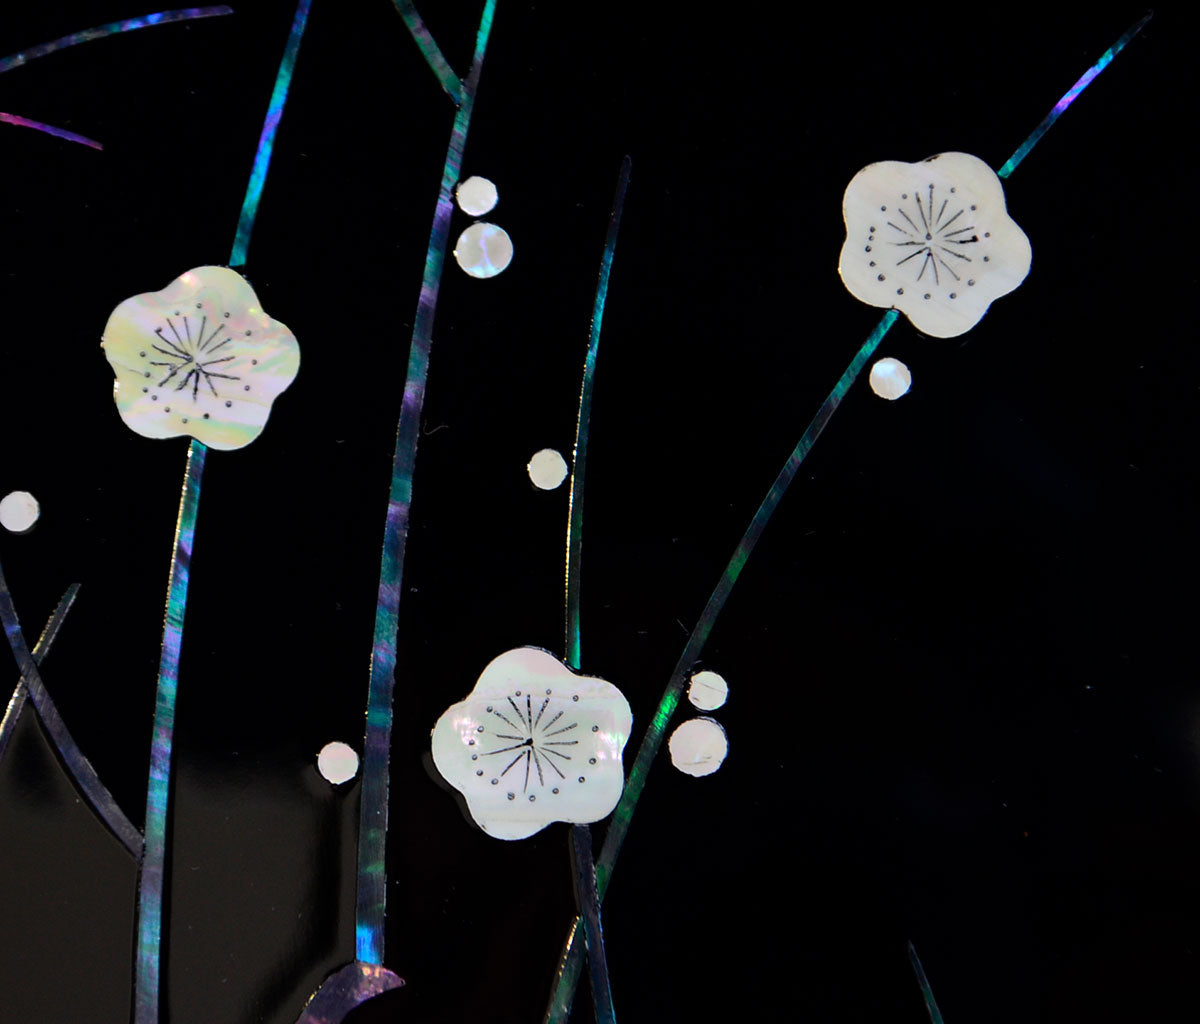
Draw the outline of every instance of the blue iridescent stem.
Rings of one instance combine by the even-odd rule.
[[[626,155],[622,164],[610,219],[595,295],[589,341],[583,372],[570,488],[567,541],[566,580],[566,661],[577,671],[580,667],[580,597],[583,510],[584,506],[584,487],[594,378],[602,323],[611,269],[631,168],[631,159]]]
[[[899,314],[893,310],[884,315],[811,422],[756,513],[707,604],[675,668],[640,747],[627,784],[608,831],[597,868],[597,889],[603,900],[611,873],[652,763],[682,693],[687,674],[698,659],[719,614],[750,553],[803,460],[840,401]],[[1148,14],[1120,37],[1059,102],[997,174],[1006,178],[1063,112],[1150,18]],[[567,1020],[582,966],[577,940],[579,919],[572,924],[565,943],[545,1021],[549,1024]]]
[[[398,618],[405,549],[411,507],[413,475],[438,293],[448,240],[454,188],[459,178],[461,161],[494,14],[495,0],[486,0],[478,30],[472,66],[462,90],[462,99],[453,124],[427,250],[423,279],[414,325],[398,427],[384,535],[371,660],[364,747],[359,837],[356,913],[356,960],[369,964],[383,964],[386,903],[386,847],[389,756],[392,730]]]
[[[175,554],[169,575],[167,612],[163,635],[145,819],[145,846],[139,880],[137,941],[134,989],[134,1024],[157,1024],[160,1009],[161,955],[164,926],[164,883],[172,746],[179,659],[186,608],[189,569],[203,470],[208,448],[195,439],[189,446],[182,498],[176,530]],[[271,159],[274,137],[284,108],[300,42],[312,0],[299,0],[264,122],[231,253],[230,264],[243,266]]]
[[[11,70],[32,60],[71,46],[128,31],[185,20],[233,14],[233,9],[225,5],[173,10],[106,24],[71,34],[0,59],[0,73]]]
[[[136,859],[142,852],[142,836],[120,808],[74,740],[44,685],[37,667],[37,659],[28,649],[0,566],[0,614],[10,646],[21,670],[22,677],[0,728],[0,754],[20,712],[26,691],[48,735],[58,751],[62,761],[86,800],[117,839]],[[79,589],[76,585],[69,589],[47,628],[47,648]]]
[[[0,122],[31,128],[68,141],[76,142],[97,150],[103,150],[103,145],[97,141],[81,135],[48,124],[5,112],[0,112]]]
[[[621,166],[596,288],[588,347],[583,370],[569,498],[565,587],[565,643],[567,663],[577,671],[581,668],[580,596],[583,532],[584,487],[594,380],[602,322],[611,270],[631,168],[631,159],[626,155]],[[590,829],[587,825],[572,825],[571,830],[574,870],[573,882],[580,920],[584,924],[595,1014],[598,1024],[616,1022],[605,951]]]
[[[72,584],[62,598],[34,646],[31,653],[34,663],[39,666],[50,649],[78,593],[79,584]],[[1,760],[29,693],[24,675],[21,675],[6,708],[4,715],[0,719],[0,758]],[[52,705],[48,692],[45,693],[46,700]]]
[[[910,940],[907,945],[910,962],[917,977],[932,1024],[944,1024],[944,1022],[923,967],[913,944]]]
[[[1154,14],[1150,11],[1122,35],[1077,81],[1059,100],[1042,121],[997,172],[998,176],[1003,179],[1008,177],[1061,115],[1094,79],[1110,64],[1113,59],[1145,26]]]
[[[404,21],[423,56],[444,89],[457,106],[462,100],[462,83],[450,66],[432,35],[427,28],[411,0],[392,0]]]
[[[164,925],[163,899],[171,761],[179,662],[185,617],[190,566],[202,477],[207,447],[195,439],[190,443],[175,535],[174,552],[168,580],[168,594],[158,680],[145,819],[145,846],[139,880],[138,905],[138,929],[135,969],[134,1024],[154,1024],[158,1021],[160,998],[160,955]]]
[[[248,247],[270,163],[275,136],[285,107],[299,47],[304,33],[312,0],[299,0],[288,39],[276,78],[260,137],[238,223],[230,260],[231,268],[245,265]]]

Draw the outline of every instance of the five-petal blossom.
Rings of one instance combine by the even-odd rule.
[[[617,688],[605,680],[577,675],[545,650],[526,646],[499,655],[485,668],[471,693],[440,716],[432,734],[432,755],[439,773],[464,796],[471,816],[486,833],[500,839],[523,839],[555,822],[592,823],[613,812],[624,786],[622,754],[633,724],[629,704]]]
[[[186,272],[161,291],[136,295],[119,304],[109,318],[101,343],[115,374],[114,399],[123,421],[136,432],[152,439],[188,435],[214,449],[242,448],[261,434],[275,398],[292,383],[299,369],[299,346],[289,328],[264,313],[251,286],[240,274],[226,267],[204,266]]]
[[[1032,261],[1029,239],[1008,214],[1000,178],[981,160],[966,153],[948,152],[917,163],[886,161],[869,165],[853,176],[842,202],[847,235],[839,261],[839,272],[848,290],[865,304],[901,310],[920,331],[936,337],[953,337],[966,332],[979,321],[993,300],[1015,289],[1027,275]]]

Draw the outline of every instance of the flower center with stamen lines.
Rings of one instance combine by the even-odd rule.
[[[176,314],[180,319],[178,325],[172,317],[166,317],[165,326],[155,328],[152,348],[163,358],[150,361],[150,365],[160,367],[164,375],[155,385],[162,388],[174,381],[173,390],[184,391],[190,385],[193,401],[197,400],[202,384],[210,391],[213,397],[220,397],[215,380],[237,381],[242,378],[222,371],[236,356],[219,351],[233,339],[221,321],[209,331],[207,316],[203,314],[199,325],[192,324],[188,315]]]
[[[573,703],[552,698],[549,693],[535,701],[531,695],[517,691],[503,702],[487,706],[486,710],[496,728],[504,730],[490,733],[491,738],[504,743],[500,748],[483,752],[482,758],[496,758],[495,764],[503,766],[491,776],[490,783],[495,786],[505,777],[522,779],[522,793],[528,793],[532,781],[540,788],[566,780],[566,775],[580,742],[576,733],[580,722],[565,718]],[[567,706],[559,709],[553,705],[564,702]]]
[[[947,196],[938,196],[934,185],[930,184],[925,194],[919,191],[901,196],[901,205],[896,208],[896,218],[884,222],[895,235],[888,243],[897,249],[896,267],[907,265],[916,270],[915,281],[920,282],[929,275],[934,285],[941,285],[944,273],[958,283],[967,265],[973,261],[968,248],[980,241],[973,220],[974,205],[957,203],[953,188]]]

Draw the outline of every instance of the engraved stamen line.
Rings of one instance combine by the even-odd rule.
[[[955,280],[957,281],[961,280],[959,276],[953,271],[949,265],[945,263],[946,262],[939,257],[938,256],[938,260],[947,271],[951,273]]]
[[[961,209],[942,225],[942,231],[949,227],[950,224],[954,222],[965,210],[965,209]]]

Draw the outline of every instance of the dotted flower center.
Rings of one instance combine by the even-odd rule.
[[[490,786],[500,786],[504,780],[514,787],[506,793],[508,800],[516,800],[516,781],[520,780],[520,791],[531,803],[536,801],[538,793],[529,791],[532,784],[540,792],[549,787],[552,795],[560,794],[560,785],[575,777],[578,784],[586,783],[586,775],[575,773],[582,770],[583,756],[579,751],[581,722],[575,713],[578,696],[574,694],[570,700],[555,697],[549,689],[538,698],[518,690],[500,702],[487,705],[488,725],[478,725],[475,730],[482,735],[479,743],[500,744],[472,755],[472,759],[491,769]],[[478,778],[488,777],[483,766],[474,771]],[[595,764],[597,759],[593,756],[586,763]],[[593,725],[590,730],[596,733],[600,727]]]
[[[940,194],[932,183],[925,189],[901,194],[899,203],[893,208],[884,205],[879,208],[885,229],[870,225],[865,252],[878,254],[869,264],[874,269],[883,260],[906,281],[934,289],[943,288],[949,290],[948,299],[958,298],[958,287],[975,285],[974,264],[990,260],[978,251],[991,232],[980,234],[975,223],[976,204],[959,201],[956,187],[950,187],[947,194]],[[887,274],[881,269],[876,277],[879,282],[887,281]],[[924,299],[932,298],[932,292],[924,292]],[[897,287],[896,294],[903,295],[905,289]]]
[[[154,387],[182,393],[181,398],[190,390],[193,403],[197,401],[202,391],[219,400],[231,387],[230,382],[240,381],[242,377],[228,372],[229,365],[238,357],[225,348],[234,340],[223,321],[231,316],[228,312],[210,328],[207,312],[202,314],[198,324],[193,314],[183,314],[176,309],[173,316],[166,316],[164,325],[155,328],[149,351],[140,351],[140,356],[148,361],[146,365],[158,369],[142,371],[145,378],[162,374]],[[202,304],[198,303],[196,309],[203,310]],[[156,393],[151,400],[159,400]]]

